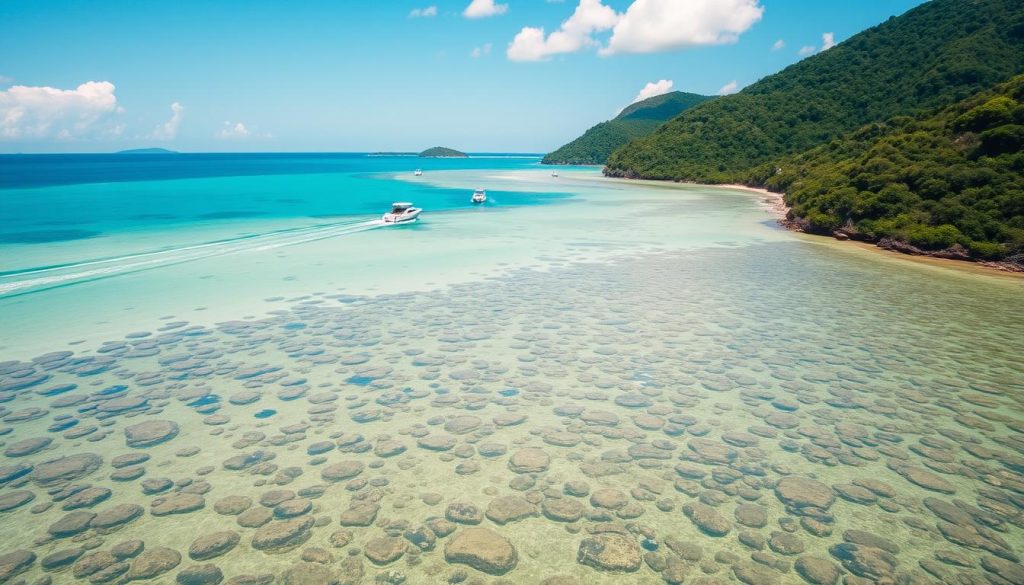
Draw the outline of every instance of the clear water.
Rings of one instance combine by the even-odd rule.
[[[194,564],[213,563],[226,577],[272,575],[283,582],[530,583],[798,583],[835,572],[881,582],[1012,582],[1023,549],[1024,287],[1021,280],[920,264],[778,230],[754,196],[724,189],[605,181],[592,169],[561,169],[557,179],[530,159],[419,160],[357,157],[241,159],[185,169],[113,170],[82,161],[64,178],[58,161],[47,172],[11,171],[19,162],[4,158],[3,234],[42,232],[52,225],[97,233],[75,240],[0,243],[0,322],[0,416],[3,422],[0,552],[32,551],[20,579],[89,580],[88,567],[135,576],[165,547],[179,552],[182,561],[154,579],[164,583]],[[394,199],[410,199],[428,209],[418,225],[384,229],[366,224]],[[63,508],[72,485],[108,488],[110,496],[84,509],[101,517],[76,527]],[[446,515],[464,521],[453,503],[476,505],[491,546],[458,521],[452,534],[421,544]],[[285,519],[257,528],[262,499],[304,528],[273,551],[261,546]],[[164,443],[130,446],[125,429],[144,421],[174,421],[180,430]],[[238,534],[238,543],[204,561],[188,558],[195,539],[225,530]],[[99,467],[61,469],[51,459],[94,453]],[[103,555],[134,538],[152,552],[118,558]],[[168,516],[160,513],[191,494],[199,494],[200,508]],[[78,547],[90,551],[66,567],[48,555]],[[492,203],[473,209],[467,198],[477,186],[487,187]],[[337,470],[343,461],[363,464],[351,478]],[[175,483],[158,494],[144,493],[163,477]],[[150,456],[120,470],[128,453]]]

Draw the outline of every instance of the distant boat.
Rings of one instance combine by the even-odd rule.
[[[416,169],[414,172],[414,176],[422,176],[422,174],[423,174],[421,169]]]
[[[552,171],[551,176],[555,178],[557,178],[559,175],[557,171]]]
[[[477,188],[474,192],[471,198],[471,202],[475,204],[479,204],[483,203],[487,200],[486,191],[481,188]]]
[[[392,204],[392,208],[390,212],[383,214],[382,221],[386,224],[395,224],[406,223],[416,221],[423,209],[413,207],[412,202],[396,202]]]

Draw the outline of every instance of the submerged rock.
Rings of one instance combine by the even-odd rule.
[[[140,517],[144,512],[144,508],[136,504],[119,504],[107,508],[95,515],[90,524],[91,527],[104,531],[111,531]]]
[[[17,550],[0,555],[0,583],[5,583],[14,577],[28,569],[35,561],[37,557],[35,553],[25,550]]]
[[[363,471],[365,467],[363,463],[356,461],[345,461],[326,466],[321,471],[321,476],[324,481],[333,482],[337,482],[353,478],[359,475]]]
[[[202,561],[217,557],[226,553],[233,549],[238,543],[240,539],[240,535],[234,531],[220,531],[201,536],[194,540],[190,546],[188,553],[190,558],[197,561]]]
[[[386,536],[372,539],[365,544],[364,549],[364,553],[369,560],[378,565],[384,565],[399,559],[404,554],[406,545],[405,540],[400,537],[394,536]]]
[[[39,485],[45,487],[82,478],[97,470],[102,464],[103,460],[99,455],[92,453],[82,453],[51,460],[37,465],[32,473],[33,480]]]
[[[124,429],[127,446],[135,448],[144,448],[153,446],[170,440],[176,437],[179,431],[178,425],[171,421],[159,420],[157,421],[147,421],[129,426]]]
[[[307,516],[272,522],[261,527],[257,530],[252,539],[252,547],[258,550],[273,551],[289,549],[302,543],[309,535],[309,531],[315,523],[314,518]]]
[[[285,571],[281,577],[281,581],[282,585],[337,585],[341,582],[337,573],[333,568],[319,563],[302,561],[293,565]]]
[[[518,451],[511,456],[508,463],[510,469],[516,473],[534,473],[546,471],[550,464],[550,457],[543,450],[536,448],[525,448]]]
[[[777,497],[785,504],[797,509],[808,507],[827,509],[835,502],[835,496],[832,489],[825,484],[809,478],[789,476],[782,479],[776,484],[775,491]]]
[[[164,547],[148,547],[132,560],[126,578],[130,580],[144,580],[156,577],[173,569],[181,563],[181,554],[172,549]]]
[[[202,495],[185,492],[179,492],[168,496],[155,499],[151,504],[150,513],[154,516],[163,516],[186,513],[201,509],[205,506],[205,501]]]
[[[485,514],[487,518],[498,524],[505,524],[538,515],[538,511],[535,505],[520,496],[511,495],[498,498],[490,502]]]
[[[628,535],[616,533],[602,533],[585,538],[581,541],[577,554],[577,562],[600,570],[613,571],[634,572],[640,568],[642,557],[642,552],[634,537]]]
[[[794,565],[796,571],[804,580],[813,585],[834,585],[840,578],[841,572],[838,566],[826,559],[809,556],[803,556],[798,558]]]
[[[34,492],[27,490],[17,490],[15,491],[10,491],[0,494],[0,512],[4,512],[15,509],[23,505],[32,501],[35,497]]]
[[[444,550],[445,558],[449,563],[465,564],[483,572],[494,575],[503,575],[514,569],[518,561],[518,555],[516,550],[509,540],[491,529],[478,527],[468,527],[460,530],[447,542]]]
[[[731,523],[723,516],[712,507],[701,503],[696,502],[683,505],[683,511],[690,520],[696,525],[706,534],[717,537],[725,536],[731,529]]]

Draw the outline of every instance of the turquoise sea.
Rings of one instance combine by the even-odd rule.
[[[1024,279],[924,262],[782,230],[758,195],[732,189],[605,179],[593,168],[549,168],[530,155],[436,159],[358,154],[25,155],[0,157],[0,582],[359,583],[613,584],[670,583],[1021,583],[1024,521]],[[416,225],[383,228],[375,220],[397,199],[426,209]],[[489,203],[474,207],[468,197],[477,186],[488,189]]]

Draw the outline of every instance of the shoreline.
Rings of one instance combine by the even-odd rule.
[[[786,218],[790,208],[785,202],[783,194],[770,191],[766,189],[746,186],[741,184],[724,184],[722,185],[703,185],[701,186],[727,188],[731,190],[743,191],[761,196],[760,202],[770,213],[778,218],[780,224],[793,231],[800,231]]]
[[[808,232],[802,229],[797,222],[788,219],[789,206],[784,202],[784,195],[761,188],[751,187],[740,184],[724,184],[718,185],[691,183],[704,187],[715,187],[745,192],[761,196],[760,202],[772,215],[776,216],[779,224],[787,230],[818,237],[831,238],[838,242],[853,243],[863,248],[894,255],[893,257],[973,272],[997,273],[1024,279],[1024,267],[1006,262],[950,258],[914,248],[908,245],[899,249],[891,249],[881,245],[881,242],[862,241]],[[916,249],[918,253],[906,252],[901,249]]]

